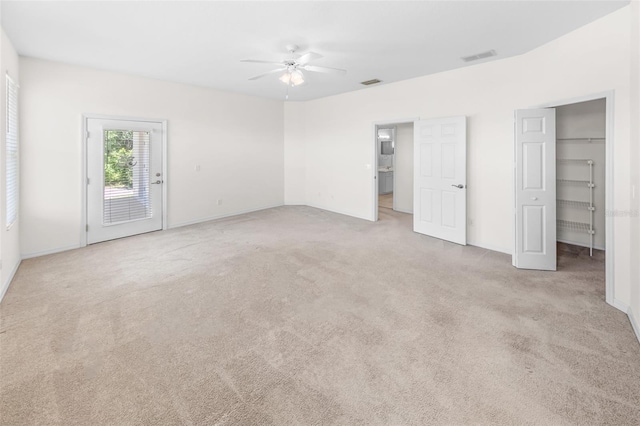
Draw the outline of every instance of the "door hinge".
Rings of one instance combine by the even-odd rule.
[[[87,178],[87,182],[86,180],[87,185],[90,184],[90,178]]]
[[[87,233],[89,229],[89,225],[87,223],[86,228]]]
[[[90,137],[90,133],[88,130],[86,133],[86,138],[89,139]]]

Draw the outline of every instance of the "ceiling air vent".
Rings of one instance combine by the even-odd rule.
[[[370,80],[364,81],[360,83],[360,84],[368,86],[371,85],[377,84],[381,82],[381,80],[377,79],[372,79]]]
[[[461,58],[463,61],[468,62],[474,61],[490,57],[495,56],[497,55],[495,51],[496,50],[491,50],[477,54]]]

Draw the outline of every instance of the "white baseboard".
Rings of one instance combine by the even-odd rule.
[[[399,212],[407,214],[409,214],[413,215],[413,211],[405,210],[397,208],[393,208],[393,210]]]
[[[282,206],[282,204],[275,204],[277,205],[272,205],[228,214],[213,216],[182,223],[176,224],[169,226],[169,229],[208,221],[253,212]],[[24,253],[21,255],[21,259],[27,259],[49,255],[76,249],[83,247],[79,243],[71,246],[61,247],[42,251],[29,253]]]
[[[2,284],[2,288],[0,290],[0,302],[2,301],[5,295],[8,290],[13,279],[21,263],[20,259],[15,265],[6,281]]]
[[[339,214],[369,221],[373,221],[370,217],[366,216],[362,216],[351,212],[339,210],[323,206],[312,204],[306,204],[306,206],[330,212]]]
[[[488,244],[480,243],[473,241],[467,241],[467,244],[470,245],[489,250],[511,255],[513,254],[511,249],[509,249],[492,245]]]
[[[225,214],[215,215],[175,224],[170,224],[167,228],[171,229],[191,225],[205,222],[209,221],[216,220],[259,211],[284,206],[281,202],[280,204],[269,205],[256,208],[239,211]]]
[[[606,302],[608,303],[612,306],[628,315],[629,310],[629,306],[622,302],[614,298],[612,303],[610,302]]]
[[[630,322],[633,330],[638,341],[640,344],[640,323],[638,323],[632,309],[624,303],[614,298],[613,303],[607,302],[612,306],[621,311],[627,315]]]
[[[639,342],[640,344],[640,323],[638,323],[632,309],[629,309],[627,313],[628,316],[631,323],[632,327]]]
[[[567,240],[561,239],[557,239],[557,242],[563,243],[576,246],[587,248],[589,248],[589,245],[585,245],[585,244]],[[595,246],[594,244],[593,248],[599,250],[605,251],[605,247],[599,246]]]
[[[28,253],[24,253],[21,255],[21,259],[28,259],[47,255],[54,254],[66,251],[80,248],[81,246],[80,244],[76,244],[71,246],[61,247],[43,251],[37,252]]]

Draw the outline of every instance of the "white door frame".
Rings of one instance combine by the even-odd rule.
[[[87,212],[87,193],[88,189],[87,180],[87,165],[88,161],[87,154],[87,143],[88,119],[122,120],[131,121],[159,123],[162,125],[162,155],[163,159],[162,172],[164,184],[162,186],[162,230],[168,230],[167,211],[167,181],[168,177],[167,170],[167,120],[131,117],[127,116],[116,116],[100,114],[82,114],[82,127],[80,147],[81,157],[81,169],[82,178],[80,182],[81,186],[81,217],[80,240],[80,247],[87,247],[87,227],[88,223]]]
[[[614,208],[614,178],[613,174],[614,166],[614,120],[615,116],[614,111],[615,91],[611,90],[573,98],[555,101],[536,106],[532,108],[553,108],[583,102],[600,99],[606,99],[605,124],[605,135],[606,139],[605,150],[605,212],[611,212]],[[615,290],[614,258],[614,216],[605,214],[605,299],[607,303],[626,313],[626,306],[615,299],[614,288]],[[515,246],[515,234],[514,236],[514,248]]]
[[[378,183],[378,152],[377,127],[382,126],[389,126],[399,124],[416,123],[414,122],[420,120],[420,117],[415,117],[413,118],[378,121],[373,122],[372,128],[373,136],[373,155],[371,164],[373,165],[371,178],[372,184],[372,203],[373,209],[369,220],[374,222],[378,221]],[[394,175],[393,189],[395,194],[396,179]],[[394,157],[394,174],[395,172],[395,155]],[[394,208],[395,206],[395,196],[394,198]]]

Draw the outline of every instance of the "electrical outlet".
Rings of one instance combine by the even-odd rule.
[[[217,201],[217,205],[222,205],[222,199],[218,199]]]
[[[195,165],[194,169],[196,170],[194,171],[200,171],[200,165]]]

